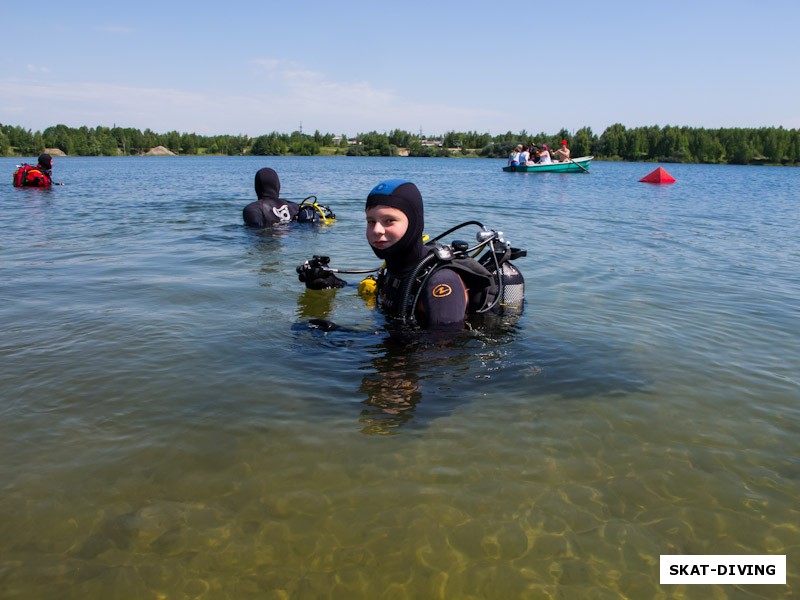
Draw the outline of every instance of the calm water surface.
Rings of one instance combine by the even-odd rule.
[[[800,235],[800,170],[787,168],[666,165],[677,184],[657,187],[636,182],[657,165],[595,162],[591,174],[507,174],[496,159],[176,158],[56,158],[55,177],[68,185],[47,190],[14,189],[10,182],[16,159],[0,159],[8,183],[0,188],[0,592],[2,598],[233,598],[784,598],[800,591]],[[434,234],[470,218],[501,230],[529,256],[516,262],[527,278],[527,309],[517,321],[495,322],[443,344],[423,339],[405,346],[388,341],[375,312],[349,287],[339,291],[305,292],[294,268],[313,254],[328,254],[341,269],[377,266],[363,236],[363,201],[373,185],[391,176],[412,179],[426,198],[426,232]],[[787,554],[786,586],[660,586],[660,554]],[[323,229],[294,225],[261,232],[241,226],[241,208],[252,199],[253,174],[264,165],[279,171],[284,197],[318,196],[340,219]],[[310,317],[327,317],[356,331],[323,333],[304,325]]]

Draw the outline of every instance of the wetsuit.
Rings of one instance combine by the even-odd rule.
[[[379,297],[383,308],[389,318],[397,318],[406,279],[430,250],[423,244],[422,237],[424,226],[423,202],[419,190],[413,183],[401,180],[388,180],[373,188],[367,199],[366,208],[383,205],[395,208],[403,212],[409,220],[408,228],[403,237],[390,247],[383,249],[372,248],[375,255],[386,262],[385,275],[379,285]],[[415,307],[415,316],[422,327],[428,329],[461,329],[466,319],[467,305],[466,287],[457,272],[447,268],[442,268],[435,272],[429,279],[421,296],[421,306]]]
[[[243,219],[246,225],[253,227],[263,228],[279,223],[285,223],[295,220],[300,210],[298,203],[285,200],[279,198],[280,188],[280,181],[276,172],[270,168],[262,168],[255,174],[255,191],[258,199],[243,208]]]
[[[438,270],[427,279],[424,289],[420,295],[420,304],[415,308],[414,315],[417,322],[423,329],[460,329],[465,321],[468,305],[466,288],[464,282],[458,273],[445,267]],[[402,300],[403,288],[407,278],[397,278],[386,273],[379,292],[382,307],[389,317],[398,318]]]

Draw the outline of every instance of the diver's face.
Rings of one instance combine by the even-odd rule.
[[[391,207],[379,205],[370,207],[366,211],[366,219],[367,223],[366,234],[368,243],[373,247],[380,250],[389,248],[400,240],[407,231],[409,224],[407,216],[401,210]]]

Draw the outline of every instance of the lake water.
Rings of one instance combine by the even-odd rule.
[[[21,599],[290,598],[632,598],[784,598],[800,592],[800,209],[800,169],[664,164],[678,182],[660,187],[637,182],[658,165],[594,162],[591,174],[504,174],[499,159],[138,157],[55,159],[54,178],[67,184],[50,190],[14,189],[10,179],[18,159],[0,159],[8,183],[0,188],[0,597]],[[404,346],[388,340],[380,319],[350,287],[335,291],[306,292],[294,268],[314,254],[329,254],[335,267],[361,269],[378,266],[364,239],[363,206],[368,191],[381,180],[396,176],[417,182],[426,202],[426,231],[432,235],[471,218],[498,229],[529,255],[515,262],[526,277],[526,309],[519,320],[493,323],[443,344],[422,340]],[[659,585],[661,554],[787,554],[787,585]],[[264,165],[279,171],[284,198],[316,195],[337,212],[337,223],[318,228],[296,224],[258,232],[241,226],[241,208],[253,199],[252,176]],[[325,317],[357,331],[323,333],[304,324],[312,317]]]

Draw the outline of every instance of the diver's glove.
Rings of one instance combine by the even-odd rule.
[[[296,268],[299,280],[305,283],[306,288],[316,290],[335,288],[340,288],[346,285],[345,281],[337,277],[331,269],[327,267],[331,258],[324,256],[315,256],[311,260],[307,260],[301,265]]]

